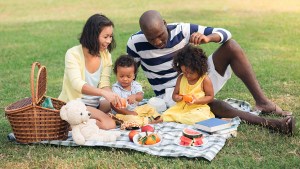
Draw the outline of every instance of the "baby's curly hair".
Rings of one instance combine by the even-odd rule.
[[[121,55],[120,58],[119,56],[115,62],[113,70],[116,75],[117,73],[117,67],[129,67],[134,66],[134,73],[136,76],[137,72],[137,65],[132,56],[128,55]]]
[[[184,66],[188,68],[192,71],[196,72],[201,76],[203,76],[208,70],[207,57],[205,53],[201,48],[193,46],[194,45],[188,44],[190,45],[187,45],[183,48],[178,53],[173,59],[173,67],[178,73],[182,73],[181,68],[181,66]]]

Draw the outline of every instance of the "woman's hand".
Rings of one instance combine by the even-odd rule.
[[[117,104],[122,105],[121,101],[121,97],[117,94],[112,92],[113,91],[103,90],[102,91],[102,96],[112,104],[115,105]]]

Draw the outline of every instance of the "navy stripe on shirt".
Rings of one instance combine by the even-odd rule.
[[[174,54],[170,53],[172,54],[169,54],[159,57],[159,59],[155,58],[142,58],[142,61],[146,64],[150,66],[153,66],[162,64],[169,61],[173,61],[172,60],[174,56]]]
[[[174,25],[167,25],[167,29],[170,31],[174,30],[178,25],[178,24]]]
[[[172,68],[170,69],[157,72],[152,71],[148,69],[142,65],[141,64],[142,69],[147,72],[154,73],[157,75],[163,75],[172,73],[177,72]]]
[[[152,85],[156,85],[163,84],[172,80],[177,77],[177,73],[175,76],[166,78],[162,78],[148,79],[149,83]]]
[[[127,46],[127,51],[128,55],[129,55],[135,58],[139,58],[141,57]]]
[[[212,34],[213,28],[211,27],[206,27],[204,31],[204,35],[207,35],[205,36]]]
[[[166,47],[167,48],[171,48],[177,45],[178,44],[185,38],[182,32],[178,33],[176,36],[175,35],[171,41],[168,41],[168,43]]]
[[[221,43],[223,43],[227,41],[228,37],[226,33],[227,32],[225,32],[222,30],[217,30],[217,32],[219,32],[223,35],[223,39]]]
[[[137,52],[142,51],[150,50],[157,49],[157,48],[153,46],[148,42],[138,42],[134,44],[135,47]]]
[[[198,32],[198,25],[192,24],[190,24],[190,34],[191,36],[194,32]],[[182,32],[181,31],[181,33],[182,33]]]
[[[165,89],[163,89],[159,91],[154,90],[155,95],[157,96],[165,94]]]

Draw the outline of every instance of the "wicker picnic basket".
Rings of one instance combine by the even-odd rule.
[[[11,104],[5,108],[5,112],[11,126],[17,142],[22,143],[33,143],[42,141],[47,140],[64,140],[68,138],[69,125],[67,122],[62,120],[60,116],[60,110],[63,105],[65,105],[65,102],[59,100],[51,97],[45,96],[46,92],[47,74],[46,67],[41,65],[39,62],[35,62],[32,64],[30,81],[31,87],[31,97],[23,99]],[[50,98],[53,105],[55,109],[47,108],[41,106],[46,97]],[[36,77],[36,89],[34,88],[35,78],[35,68],[38,67],[38,71]]]

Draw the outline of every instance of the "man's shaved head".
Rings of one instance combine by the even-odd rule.
[[[166,23],[162,18],[159,12],[154,10],[150,10],[145,12],[144,12],[140,18],[139,22],[141,30],[150,44],[157,48],[162,48],[166,47],[168,38],[168,32]]]
[[[139,22],[140,26],[140,27],[142,31],[146,31],[159,28],[160,27],[163,25],[164,25],[164,21],[161,16],[159,12],[154,10],[150,10],[145,12],[141,15]]]

